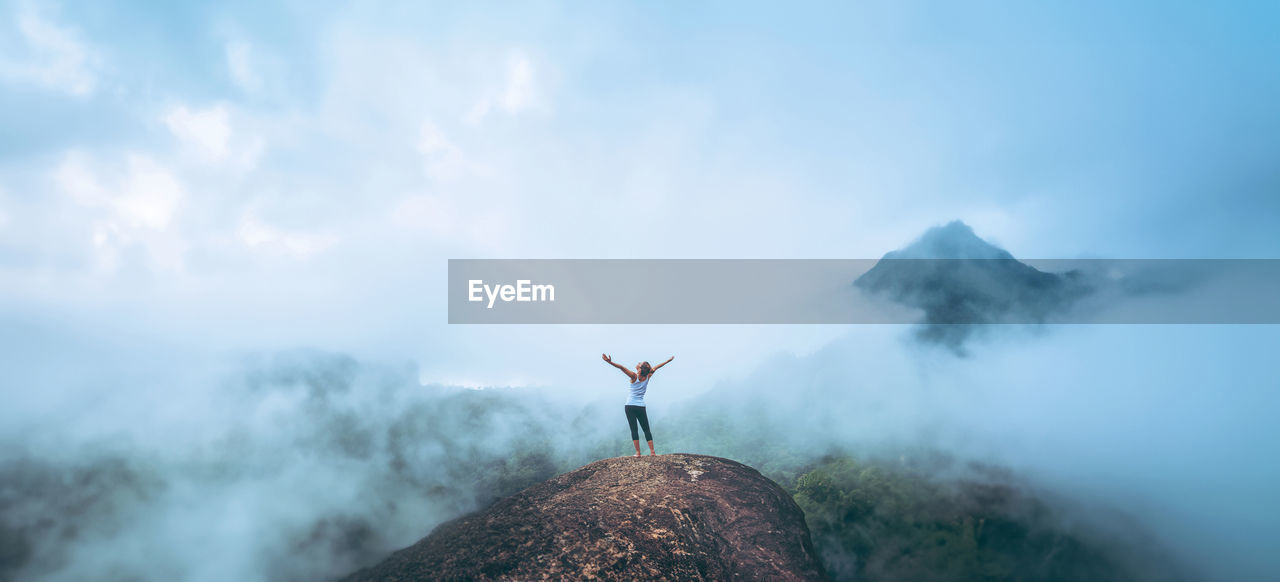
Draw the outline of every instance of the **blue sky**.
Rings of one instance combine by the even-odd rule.
[[[1280,134],[1280,42],[1267,30],[1276,9],[1266,4],[1217,9],[1198,4],[845,3],[791,7],[714,3],[690,7],[442,4],[62,4],[19,2],[3,6],[0,68],[0,289],[12,313],[54,312],[224,347],[307,344],[396,355],[455,369],[439,378],[509,382],[522,373],[493,373],[489,362],[462,363],[468,353],[515,335],[516,369],[555,356],[525,349],[527,331],[461,329],[444,326],[443,276],[445,258],[878,257],[932,226],[958,218],[1021,258],[1276,257],[1280,246],[1273,229],[1280,207],[1273,161]],[[778,345],[728,341],[742,332],[694,331],[741,358],[815,345],[828,331],[769,329]],[[658,349],[659,332],[537,330],[564,340],[587,333],[582,348],[624,335],[620,348]]]

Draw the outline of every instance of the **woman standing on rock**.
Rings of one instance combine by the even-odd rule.
[[[634,372],[619,364],[613,362],[610,356],[602,353],[602,359],[606,362],[620,370],[630,378],[629,397],[625,406],[625,410],[633,441],[636,457],[642,456],[637,428],[637,421],[643,430],[651,455],[656,455],[651,434],[644,401],[644,397],[649,380],[654,372],[674,359],[674,356],[652,368],[647,361],[637,364]]]

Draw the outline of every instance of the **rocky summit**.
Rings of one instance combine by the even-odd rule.
[[[688,454],[668,455],[604,459],[528,488],[485,509],[444,524],[416,544],[396,552],[381,563],[348,576],[347,581],[474,580],[825,580],[815,555],[802,512],[786,491],[748,466],[722,458]]]

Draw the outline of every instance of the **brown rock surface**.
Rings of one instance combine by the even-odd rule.
[[[783,489],[748,466],[722,458],[687,454],[604,459],[531,487],[479,512],[443,524],[420,542],[395,553],[381,563],[348,576],[348,581],[471,580],[817,580],[825,579],[814,553],[801,510]]]

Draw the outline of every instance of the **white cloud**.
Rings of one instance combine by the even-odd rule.
[[[511,234],[515,227],[514,220],[510,213],[498,205],[491,204],[490,200],[440,194],[411,194],[402,198],[391,210],[387,218],[390,225],[408,231],[425,234],[434,239],[455,244],[461,243],[486,252],[498,252],[509,247]]]
[[[216,105],[204,110],[190,110],[184,104],[173,108],[163,117],[163,121],[170,131],[187,145],[193,147],[206,157],[214,161],[225,159],[228,153],[228,143],[232,134],[228,109],[223,105]]]
[[[495,107],[508,115],[515,115],[542,107],[534,65],[531,59],[523,53],[515,52],[508,58],[504,84],[497,96],[486,96],[475,103],[465,116],[465,120],[471,123],[480,123]]]
[[[225,54],[228,70],[232,80],[241,90],[247,93],[255,93],[261,89],[262,81],[254,65],[252,45],[245,41],[233,41],[227,43],[225,47]]]
[[[243,171],[255,167],[265,148],[265,141],[261,136],[245,135],[234,128],[229,108],[222,103],[203,109],[194,109],[182,104],[172,107],[161,119],[170,132],[181,141],[186,150],[193,153],[202,162],[225,164]]]
[[[99,182],[89,166],[89,159],[82,154],[73,152],[67,155],[60,166],[55,170],[54,177],[55,182],[78,204],[84,207],[97,208],[108,206],[110,202],[110,197],[106,190]]]
[[[447,135],[433,123],[427,120],[420,127],[416,149],[422,158],[424,173],[433,180],[444,181],[456,180],[466,174],[473,172],[477,168],[464,155],[461,149],[449,139]]]
[[[54,172],[54,181],[71,200],[90,216],[89,225],[96,260],[100,268],[113,271],[123,250],[137,246],[142,248],[150,267],[160,270],[181,270],[186,246],[173,224],[185,194],[184,186],[168,169],[152,158],[141,154],[128,154],[123,175],[104,175],[95,168],[94,161],[81,153],[69,154]]]
[[[170,172],[148,156],[134,154],[128,157],[128,176],[123,189],[114,199],[114,207],[119,217],[131,228],[163,230],[169,228],[183,194],[183,187]]]
[[[458,213],[456,207],[447,198],[437,195],[410,195],[400,201],[391,212],[390,219],[391,223],[399,227],[415,229],[423,229],[434,234],[446,236],[452,234],[458,222]]]
[[[500,106],[507,112],[513,114],[521,112],[533,106],[536,98],[534,82],[534,72],[532,63],[525,55],[517,53],[511,57],[508,65],[507,82],[506,87],[499,101]]]
[[[242,217],[237,232],[238,238],[246,247],[304,258],[329,248],[337,242],[337,237],[329,234],[316,234],[286,231],[266,223],[250,212]]]
[[[96,89],[98,73],[101,66],[101,57],[86,45],[74,29],[62,26],[47,19],[30,4],[23,4],[15,18],[17,31],[21,37],[25,55],[0,58],[0,77],[11,82],[32,83],[44,88],[63,92],[76,96],[87,96]]]

